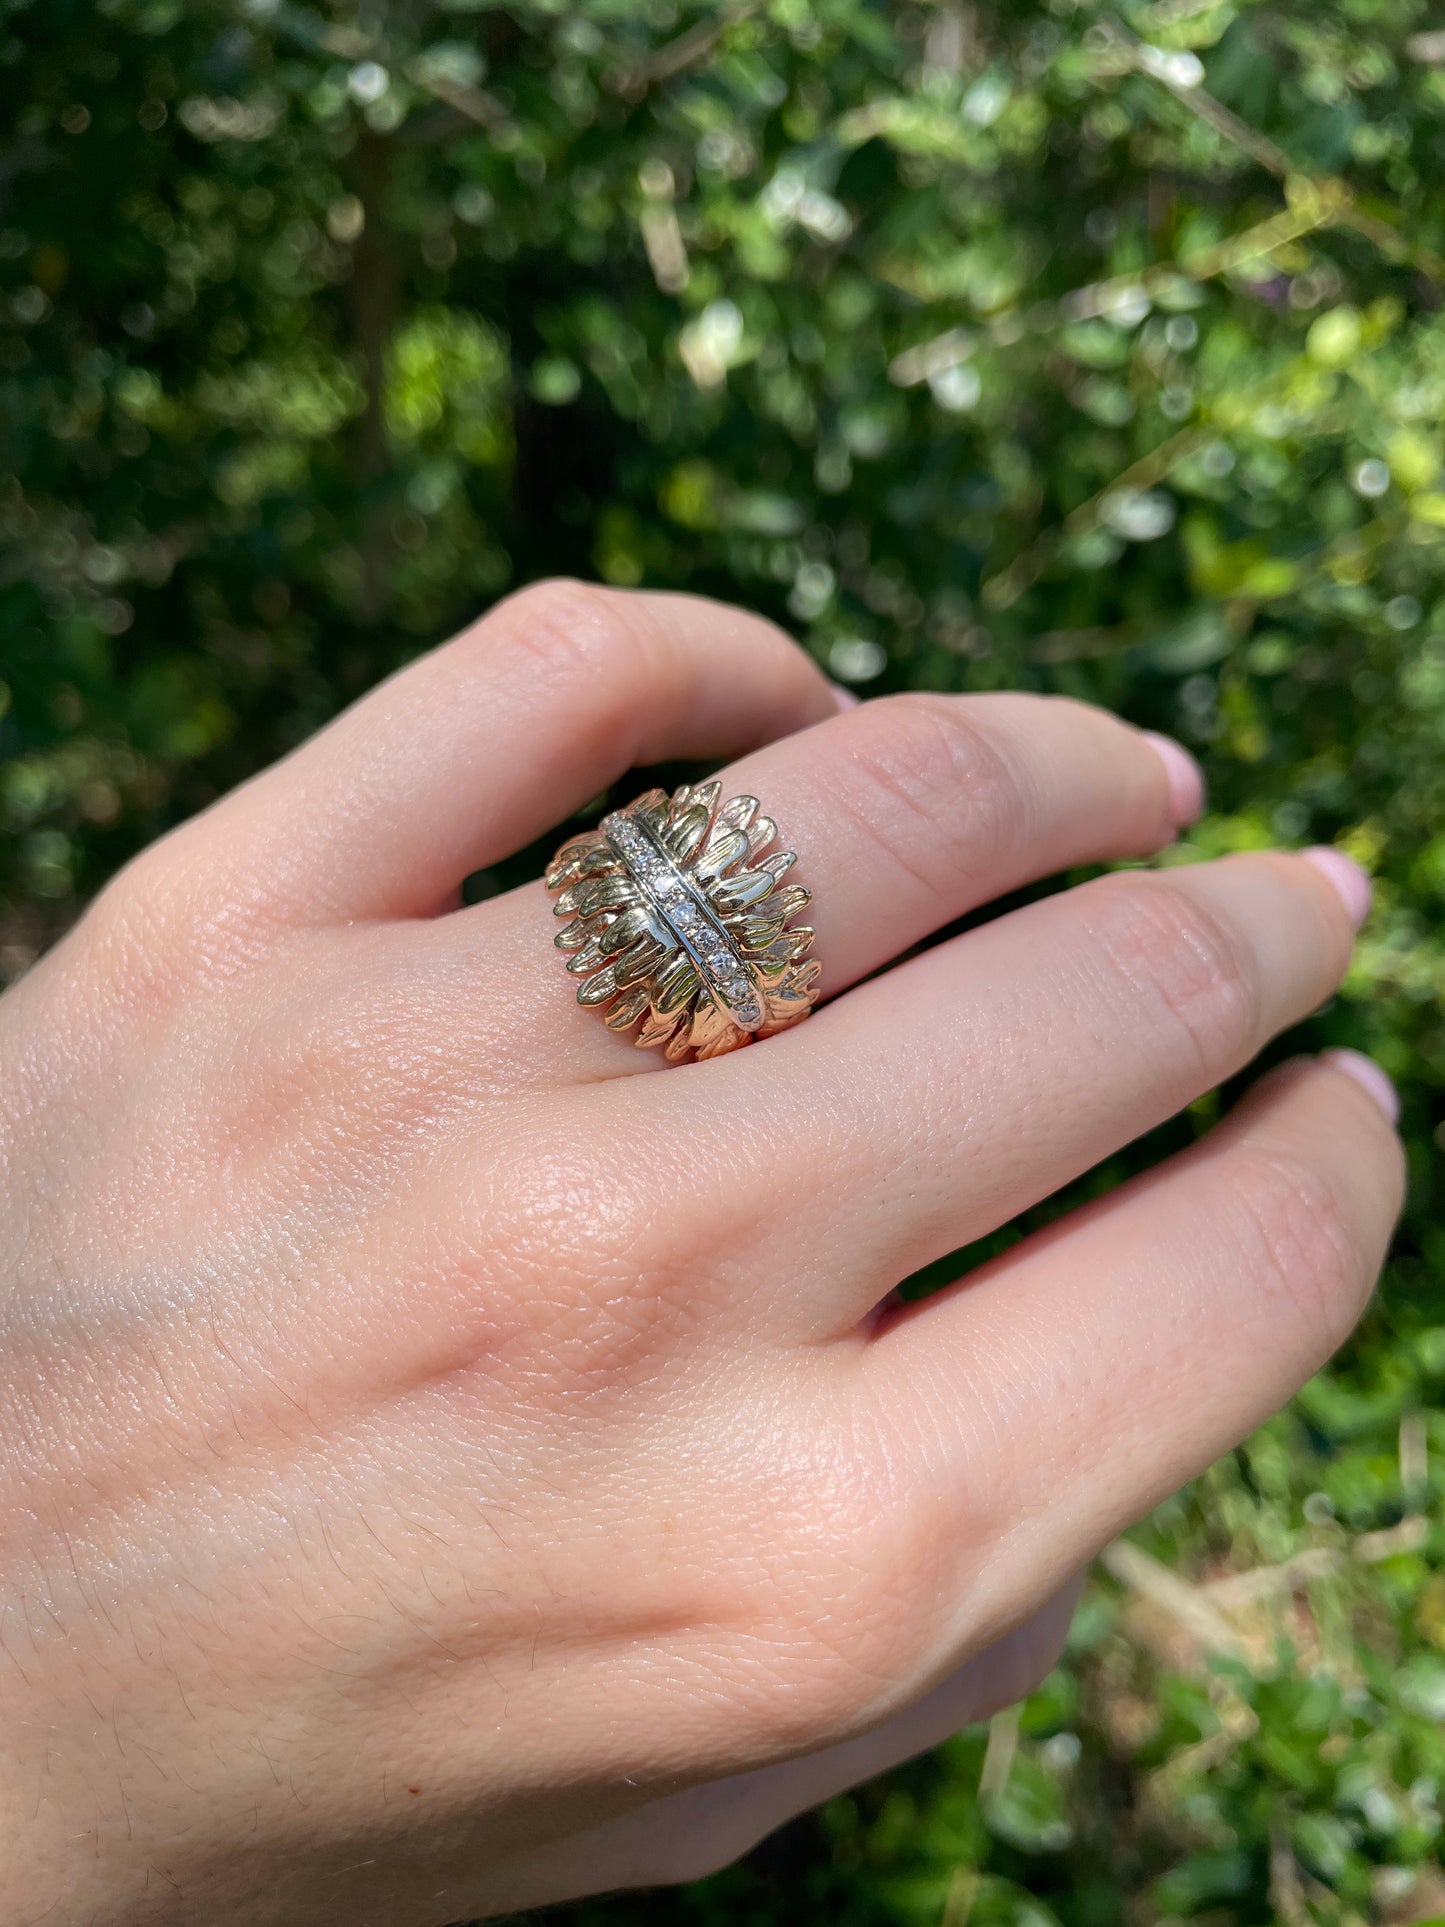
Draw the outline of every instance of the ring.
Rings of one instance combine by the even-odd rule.
[[[557,917],[569,919],[554,940],[572,973],[584,979],[577,991],[578,1004],[601,1011],[608,1028],[623,1033],[636,1027],[639,1048],[661,1047],[668,1062],[716,1057],[804,1020],[817,999],[818,962],[805,960],[815,932],[788,922],[812,900],[807,888],[782,881],[797,859],[791,850],[772,850],[778,830],[753,797],[738,795],[719,807],[721,784],[714,781],[679,787],[670,798],[660,789],[647,792],[559,850],[545,876]]]

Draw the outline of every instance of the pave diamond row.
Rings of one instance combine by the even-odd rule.
[[[697,885],[668,856],[640,822],[623,812],[614,812],[600,826],[614,851],[691,957],[709,991],[741,1028],[754,1032],[765,1019],[760,994],[743,959]]]

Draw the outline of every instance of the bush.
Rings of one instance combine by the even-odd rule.
[[[514,584],[559,570],[736,597],[789,622],[838,677],[864,689],[1024,686],[1080,693],[1179,734],[1206,755],[1215,807],[1183,856],[1271,842],[1340,841],[1377,874],[1378,906],[1343,997],[1285,1046],[1360,1043],[1404,1083],[1415,1195],[1386,1292],[1350,1352],[1285,1415],[1115,1552],[1081,1615],[1071,1664],[1013,1720],[975,1734],[791,1830],[742,1869],[679,1896],[580,1908],[578,1922],[1070,1923],[1205,1916],[1212,1922],[1411,1920],[1445,1909],[1435,1858],[1445,1761],[1445,1584],[1435,1575],[1445,1339],[1432,1131],[1445,1060],[1440,1012],[1445,702],[1445,199],[1445,41],[1418,0],[1055,0],[1006,6],[757,0],[687,13],[673,0],[615,0],[589,9],[465,0],[313,8],[283,0],[0,0],[0,967],[16,975],[130,850],[309,733],[342,702]],[[1107,1182],[1207,1123],[1212,1101],[1090,1182]],[[1189,1581],[1198,1612],[1165,1610],[1157,1561]]]

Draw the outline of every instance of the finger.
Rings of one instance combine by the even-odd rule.
[[[1161,849],[1203,806],[1203,784],[1197,768],[1178,745],[1135,729],[1102,709],[1063,698],[1002,692],[966,697],[914,694],[874,701],[789,741],[763,748],[722,773],[724,794],[757,794],[800,860],[793,876],[814,893],[806,921],[815,928],[825,996],[857,981],[949,923],[1018,887],[1072,866],[1149,854]]]
[[[813,661],[772,624],[742,611],[693,596],[621,593],[575,582],[537,584],[507,600],[465,633],[399,672],[287,759],[186,829],[201,858],[223,865],[230,889],[306,919],[429,915],[447,903],[469,872],[497,862],[565,819],[635,763],[732,755],[836,713],[837,696]]]
[[[970,1626],[1012,1623],[1024,1602],[1074,1569],[1121,1529],[1245,1437],[1319,1368],[1350,1332],[1372,1290],[1402,1198],[1404,1155],[1379,1098],[1333,1059],[1294,1062],[1262,1081],[1226,1122],[1189,1151],[1034,1237],[946,1292],[893,1315],[862,1355],[864,1396],[875,1413],[909,1415],[896,1429],[913,1445],[915,1475],[958,1495],[960,1533],[975,1545],[1007,1535],[1010,1557],[984,1561],[970,1603]]]
[[[913,696],[875,702],[767,748],[722,772],[723,793],[758,795],[800,861],[790,876],[815,892],[806,920],[815,929],[824,990],[836,992],[954,919],[1014,887],[1070,865],[1156,850],[1203,800],[1198,773],[1178,746],[1158,743],[1099,709],[1059,699],[1000,693],[972,698]],[[567,1012],[569,980],[543,956],[540,894],[529,889],[478,907],[436,933],[442,944],[472,945],[483,928],[490,969],[497,979],[489,1007],[508,1011],[515,1030],[538,1038],[577,1079],[656,1066],[629,1056],[630,1039],[608,1036],[592,1011]]]
[[[914,1758],[1032,1692],[1058,1661],[1082,1584],[1077,1579],[1062,1588],[1041,1610],[943,1679],[915,1703],[868,1733],[821,1748],[818,1752],[682,1794],[649,1811],[654,1822],[664,1817],[675,1822],[676,1859],[660,1877],[681,1883],[726,1866],[793,1817]]]
[[[1303,1018],[1332,992],[1347,966],[1361,900],[1341,893],[1366,882],[1356,869],[1339,876],[1301,855],[1263,852],[1159,872],[1115,874],[1030,905],[925,953],[857,989],[795,1032],[721,1063],[707,1087],[717,1106],[749,1121],[737,1154],[777,1174],[798,1245],[818,1252],[822,1298],[806,1305],[807,1315],[849,1321],[867,1311],[887,1284],[994,1229],[1244,1067],[1272,1036]],[[828,1120],[828,1157],[817,1157],[817,1121]],[[664,1129],[674,1101],[665,1089],[654,1106]]]
[[[796,1815],[930,1750],[966,1727],[1032,1692],[1058,1661],[1081,1586],[1074,1579],[1025,1622],[951,1673],[912,1705],[865,1734],[825,1746],[808,1755],[683,1790],[619,1817],[585,1838],[566,1845],[539,1875],[539,1886],[525,1897],[528,1905],[614,1888],[689,1883],[727,1866]]]

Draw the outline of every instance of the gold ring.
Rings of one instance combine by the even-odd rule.
[[[789,921],[812,900],[808,889],[782,881],[797,859],[791,851],[774,849],[778,831],[754,797],[736,796],[720,807],[721,784],[712,781],[674,791],[651,790],[559,850],[545,876],[557,916],[568,920],[555,939],[569,971],[583,979],[577,993],[578,1004],[601,1011],[609,1028],[622,1033],[636,1028],[640,1048],[661,1047],[670,1062],[716,1057],[805,1019],[816,1000],[819,963],[805,960],[815,932]]]

